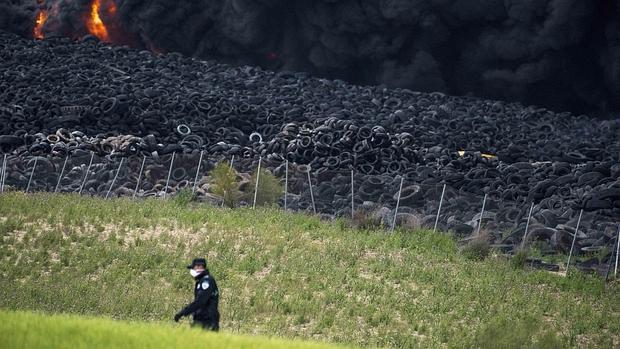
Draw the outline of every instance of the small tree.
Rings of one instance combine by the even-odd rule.
[[[236,172],[226,160],[222,162],[218,163],[211,173],[211,191],[223,199],[225,205],[230,208],[234,208],[240,198],[239,185]]]
[[[256,197],[256,205],[271,205],[277,203],[284,193],[284,189],[279,179],[268,170],[261,167],[258,187],[258,191]],[[246,199],[249,203],[253,203],[258,171],[254,170],[252,174],[250,182],[246,189],[245,195]]]
[[[461,247],[461,253],[466,259],[473,260],[483,260],[490,254],[491,248],[489,241],[489,234],[487,231],[483,231],[478,235],[473,237],[465,246]]]

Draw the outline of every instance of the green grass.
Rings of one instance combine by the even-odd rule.
[[[342,347],[321,343],[312,343],[264,337],[234,335],[226,333],[212,333],[197,329],[183,328],[171,325],[139,322],[115,321],[108,319],[93,318],[64,315],[48,315],[26,312],[14,312],[0,311],[0,320],[3,324],[0,328],[0,348],[23,349],[53,349],[57,348],[86,349],[140,349],[209,348],[268,349],[290,348],[311,349],[329,349]]]
[[[108,200],[62,195],[12,193],[0,197],[0,308],[70,313],[127,320],[170,321],[175,312],[192,297],[192,281],[184,266],[195,256],[205,256],[220,288],[221,327],[227,332],[315,340],[364,346],[395,347],[509,347],[513,344],[530,347],[611,347],[620,345],[620,287],[617,282],[606,286],[601,279],[576,272],[564,277],[546,272],[517,270],[506,260],[493,254],[482,261],[469,260],[460,254],[450,236],[425,231],[386,233],[382,231],[354,231],[343,222],[324,223],[313,217],[267,209],[229,209],[159,200],[131,201],[126,199]]]

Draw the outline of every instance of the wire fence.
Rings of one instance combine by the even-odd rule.
[[[457,186],[448,179],[437,179],[431,170],[418,169],[413,173],[400,174],[395,172],[377,175],[367,175],[355,170],[329,169],[329,165],[314,170],[307,165],[292,163],[281,158],[261,158],[257,159],[211,156],[202,151],[154,156],[140,154],[128,157],[100,156],[92,152],[80,151],[63,157],[19,156],[5,154],[2,158],[2,169],[0,173],[0,192],[11,190],[34,192],[74,193],[110,198],[122,196],[134,198],[155,197],[165,199],[182,190],[191,190],[199,200],[222,206],[223,199],[212,193],[209,174],[220,161],[227,161],[239,174],[241,186],[254,195],[242,197],[239,206],[256,207],[262,182],[259,174],[253,183],[250,172],[259,167],[270,171],[281,181],[284,193],[278,203],[284,210],[301,211],[332,217],[347,217],[353,220],[371,219],[393,232],[397,227],[431,229],[435,231],[450,231],[459,239],[466,241],[483,235],[491,241],[493,247],[510,254],[521,248],[534,246],[544,254],[567,254],[566,268],[575,263],[578,255],[581,269],[591,269],[601,273],[617,275],[620,232],[619,218],[613,210],[584,211],[570,206],[568,202],[547,197],[529,201],[522,194],[517,200]]]

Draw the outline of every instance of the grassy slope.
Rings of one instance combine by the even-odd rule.
[[[69,348],[74,349],[144,349],[205,348],[272,349],[289,348],[312,349],[319,349],[340,348],[337,346],[320,343],[309,343],[298,341],[288,341],[272,338],[226,334],[214,334],[199,329],[181,328],[168,325],[148,323],[111,321],[113,320],[63,315],[47,315],[23,312],[12,312],[0,311],[0,344],[0,348],[25,349]]]
[[[191,298],[191,280],[183,266],[195,255],[206,255],[221,288],[222,327],[232,333],[261,334],[377,346],[406,347],[418,344],[428,347],[459,347],[489,343],[505,337],[512,343],[529,343],[533,340],[558,345],[607,347],[620,344],[620,295],[618,283],[607,290],[600,280],[575,273],[567,278],[543,272],[527,272],[516,270],[498,256],[479,263],[461,258],[449,236],[427,232],[385,234],[381,232],[355,232],[340,223],[325,224],[312,217],[284,213],[274,210],[229,210],[204,206],[186,208],[175,203],[152,200],[133,202],[126,200],[107,201],[73,196],[25,195],[16,193],[0,197],[0,307],[107,316],[119,319],[170,321],[173,314]]]

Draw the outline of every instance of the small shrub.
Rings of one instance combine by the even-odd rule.
[[[226,206],[233,209],[237,204],[240,197],[239,189],[239,184],[236,171],[232,168],[227,161],[222,161],[211,171],[211,185],[212,183],[211,191],[222,198]]]
[[[596,252],[595,256],[601,264],[607,259],[607,257],[610,253],[611,252],[608,246],[604,246],[602,249]]]
[[[347,220],[341,217],[337,217],[335,221],[336,225],[334,226],[337,226],[339,231],[342,232],[343,232],[350,228],[350,225]]]
[[[547,250],[547,245],[545,242],[540,240],[535,240],[537,241],[532,242],[528,250],[528,252],[529,256],[537,258],[542,258],[545,254]]]
[[[352,224],[353,228],[361,230],[373,230],[381,228],[381,221],[378,216],[373,214],[370,210],[364,209],[358,209],[354,211],[352,219]]]
[[[529,255],[529,251],[525,249],[518,249],[514,255],[511,261],[512,266],[516,269],[522,269],[524,268],[527,261],[527,259]]]
[[[461,253],[466,259],[473,260],[484,260],[489,254],[491,249],[486,235],[482,235],[469,241],[466,245],[461,248]]]
[[[284,191],[283,186],[280,182],[280,180],[267,169],[261,168],[258,186],[258,191],[256,195],[256,204],[260,206],[265,205],[272,205],[278,202],[283,195]],[[256,169],[252,174],[250,182],[246,189],[244,196],[249,203],[253,203],[258,172]]]
[[[175,204],[180,207],[186,207],[194,200],[195,196],[191,189],[189,188],[184,188],[176,192],[173,198]]]
[[[418,214],[399,214],[397,220],[402,229],[406,230],[415,231],[419,230],[423,228],[424,224],[423,225],[424,220],[422,216]]]

